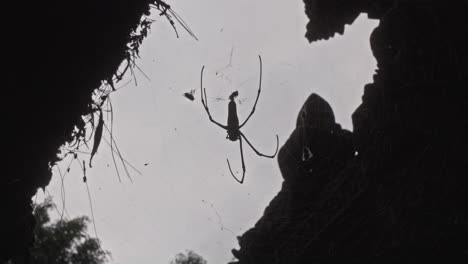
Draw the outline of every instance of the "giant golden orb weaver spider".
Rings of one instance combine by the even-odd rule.
[[[239,119],[237,113],[237,108],[236,103],[234,99],[239,95],[238,91],[233,92],[229,97],[230,101],[228,104],[228,116],[227,125],[223,125],[213,119],[210,113],[207,100],[206,89],[203,88],[203,76],[204,66],[202,67],[201,72],[201,81],[200,85],[201,95],[201,100],[202,104],[208,115],[210,121],[215,124],[227,131],[226,139],[233,141],[239,140],[242,166],[243,171],[242,176],[240,180],[236,177],[232,171],[228,158],[227,163],[231,174],[235,180],[241,184],[243,183],[246,171],[243,153],[242,140],[243,138],[247,143],[257,155],[264,157],[270,158],[274,158],[278,152],[279,142],[278,135],[276,135],[276,142],[277,144],[275,152],[273,155],[267,155],[260,152],[252,145],[246,137],[240,130],[247,122],[254,113],[256,108],[257,103],[261,92],[262,76],[262,60],[259,54],[260,70],[260,78],[258,91],[256,99],[253,107],[250,113],[244,122],[239,126]]]

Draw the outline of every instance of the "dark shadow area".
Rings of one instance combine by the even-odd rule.
[[[2,207],[4,213],[1,218],[0,227],[1,244],[0,263],[11,257],[26,255],[28,247],[32,245],[35,219],[32,214],[31,198],[39,187],[43,188],[48,185],[51,177],[51,166],[58,161],[57,154],[61,145],[77,139],[78,135],[73,133],[75,128],[82,129],[84,125],[82,117],[97,111],[95,101],[98,95],[93,92],[105,82],[113,88],[113,83],[119,81],[119,66],[124,62],[131,63],[138,54],[138,47],[144,37],[151,21],[142,19],[152,10],[172,12],[161,0],[87,0],[83,1],[7,1],[3,6],[2,25],[4,50],[3,59],[6,71],[2,92],[4,120],[2,130],[7,133],[4,137],[3,150],[7,157],[3,162],[7,165],[0,179]]]
[[[462,65],[466,59],[466,42],[463,37],[465,11],[461,6],[434,1],[346,1],[304,0],[309,21],[306,37],[312,42],[332,37],[336,33],[343,34],[345,24],[351,24],[361,12],[381,21],[369,39],[378,66],[373,82],[365,86],[361,104],[353,114],[353,133],[343,130],[335,121],[331,107],[317,95],[313,94],[308,98],[298,116],[296,128],[279,152],[278,161],[284,180],[281,190],[266,208],[264,214],[255,226],[238,238],[240,249],[233,249],[233,255],[239,260],[233,263],[462,263],[468,262],[468,247],[467,180],[464,172],[467,161],[467,108],[463,77],[467,74]]]
[[[467,106],[465,92],[466,43],[464,33],[466,12],[464,6],[453,2],[410,0],[304,0],[309,21],[306,37],[311,42],[332,37],[336,33],[342,34],[346,24],[351,24],[361,12],[381,21],[369,40],[378,66],[373,82],[365,86],[361,104],[353,114],[353,132],[343,129],[335,121],[332,108],[320,96],[313,94],[307,99],[297,118],[296,128],[278,153],[278,163],[284,179],[281,190],[266,208],[263,216],[254,227],[239,237],[240,250],[232,250],[239,263],[408,263],[464,263],[468,261],[468,229],[466,164],[467,160]],[[87,0],[83,1],[10,1],[2,8],[9,16],[3,16],[4,57],[6,70],[2,93],[5,166],[0,179],[2,208],[0,227],[1,244],[0,263],[12,258],[28,259],[28,248],[33,245],[35,221],[31,200],[37,189],[46,187],[51,177],[51,166],[58,161],[57,153],[60,146],[75,139],[74,130],[84,128],[82,116],[102,111],[96,105],[94,91],[105,82],[113,88],[114,79],[119,79],[122,62],[132,63],[128,56],[138,56],[138,46],[147,33],[136,35],[131,33],[150,24],[141,17],[150,13],[150,5],[158,7],[163,17],[169,10],[160,0]],[[243,139],[238,121],[229,135],[234,139]]]

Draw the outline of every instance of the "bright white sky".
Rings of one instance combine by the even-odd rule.
[[[231,249],[238,246],[236,238],[255,224],[270,201],[280,189],[282,180],[276,160],[259,157],[245,144],[244,153],[247,170],[245,183],[241,186],[231,178],[225,159],[229,157],[234,170],[241,171],[239,145],[225,139],[226,132],[210,122],[200,102],[199,82],[201,66],[206,65],[204,79],[212,114],[220,123],[227,123],[227,97],[232,91],[239,90],[238,112],[241,121],[249,114],[257,93],[259,73],[258,54],[263,58],[263,86],[256,112],[243,129],[247,137],[261,152],[270,153],[275,149],[275,134],[279,134],[280,147],[293,131],[298,111],[310,93],[317,93],[327,100],[334,109],[337,121],[348,129],[352,129],[351,114],[360,103],[364,84],[371,82],[376,63],[370,51],[369,34],[378,23],[361,15],[352,27],[347,27],[344,36],[336,36],[332,40],[310,44],[304,37],[307,20],[302,1],[258,0],[216,0],[180,1],[171,0],[170,5],[189,25],[200,40],[196,42],[178,26],[180,38],[176,39],[174,32],[165,19],[158,17],[141,48],[139,66],[150,79],[150,82],[136,69],[137,87],[133,82],[112,95],[114,110],[114,136],[123,155],[131,164],[140,169],[143,175],[132,172],[133,184],[124,174],[124,169],[120,167],[122,182],[118,182],[109,147],[103,142],[87,173],[98,234],[104,249],[112,251],[112,263],[138,263],[142,264],[167,263],[178,253],[190,248],[202,256],[211,264],[228,262],[232,258]],[[75,163],[64,179],[66,209],[70,216],[90,215],[90,208],[81,169]],[[61,211],[62,205],[62,183],[56,171],[48,189]],[[193,103],[181,95],[197,88]],[[58,165],[64,173],[70,160],[66,160]],[[43,199],[42,191],[38,191],[38,202]],[[232,66],[227,68],[232,50]],[[89,233],[95,234],[91,223]]]

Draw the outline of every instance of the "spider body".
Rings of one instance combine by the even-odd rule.
[[[237,113],[237,107],[236,103],[233,99],[238,96],[238,92],[237,91],[232,93],[230,97],[229,96],[230,101],[228,104],[228,109],[227,132],[227,136],[226,138],[232,141],[234,141],[238,140],[240,136],[240,132],[239,121]]]
[[[246,137],[240,130],[244,126],[255,111],[256,106],[260,95],[261,90],[262,70],[262,61],[259,55],[260,67],[260,76],[259,87],[256,99],[253,107],[251,112],[246,119],[241,125],[237,113],[237,107],[236,103],[234,99],[238,96],[238,92],[236,91],[232,93],[229,97],[230,101],[228,104],[228,116],[227,125],[224,125],[214,120],[211,115],[209,111],[207,100],[206,91],[203,87],[203,74],[204,66],[202,67],[201,74],[201,83],[200,87],[201,93],[201,101],[204,108],[208,115],[210,121],[227,131],[226,139],[233,141],[239,140],[240,149],[242,166],[243,172],[240,180],[233,174],[228,158],[227,163],[231,174],[235,180],[242,184],[244,180],[246,170],[245,165],[243,154],[243,148],[242,143],[244,139],[247,143],[257,155],[269,158],[274,158],[277,153],[279,145],[279,140],[276,134],[276,149],[274,155],[267,155],[263,154],[253,147]]]

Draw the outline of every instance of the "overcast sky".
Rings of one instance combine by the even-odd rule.
[[[179,27],[178,40],[169,24],[155,14],[150,36],[144,41],[140,54],[142,58],[137,64],[150,80],[136,69],[137,87],[133,82],[111,95],[114,111],[114,137],[124,157],[144,174],[131,173],[133,184],[124,174],[120,166],[122,182],[118,180],[112,160],[110,149],[103,142],[87,174],[98,234],[104,249],[112,251],[113,263],[137,263],[142,264],[167,263],[176,254],[190,248],[204,257],[211,264],[226,263],[232,258],[231,249],[238,246],[236,238],[255,224],[270,201],[280,189],[282,180],[276,159],[261,158],[245,145],[244,154],[247,171],[244,184],[240,185],[231,177],[225,160],[229,157],[234,171],[241,171],[239,144],[225,139],[226,132],[210,122],[200,102],[199,82],[201,66],[205,65],[204,85],[213,117],[221,123],[227,123],[227,97],[235,90],[239,91],[238,113],[241,121],[249,114],[258,89],[259,70],[258,53],[263,57],[263,81],[262,92],[254,115],[242,130],[254,146],[261,151],[271,154],[275,147],[275,135],[279,135],[280,147],[293,131],[298,111],[310,93],[317,93],[331,104],[338,122],[348,129],[352,129],[351,114],[360,103],[364,84],[371,82],[376,63],[370,51],[369,34],[378,23],[361,16],[344,34],[328,41],[309,44],[304,37],[307,20],[302,1],[258,0],[219,0],[169,1],[174,10],[184,18],[199,39],[195,41]],[[66,209],[70,216],[90,215],[90,206],[81,170],[76,163],[64,179]],[[59,208],[62,208],[62,185],[56,169],[52,181],[48,188]],[[187,100],[182,94],[196,88],[195,101]],[[65,172],[69,159],[58,165]],[[94,226],[90,225],[90,233],[94,234]]]

